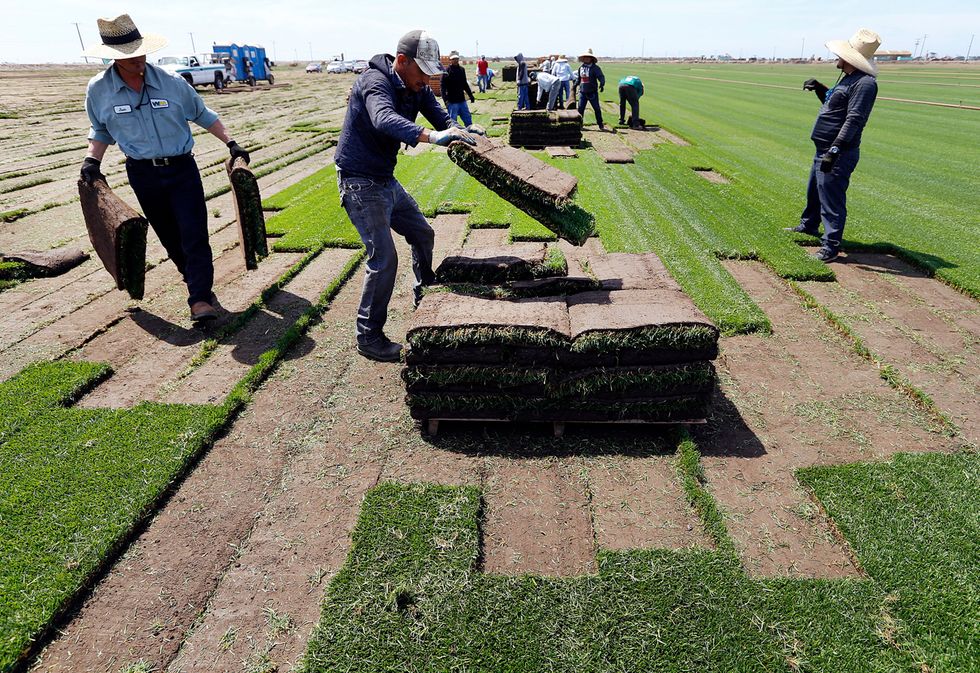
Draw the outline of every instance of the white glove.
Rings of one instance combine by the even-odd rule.
[[[465,131],[457,127],[453,126],[445,130],[430,132],[428,137],[430,143],[444,147],[448,146],[451,142],[459,140],[475,146],[476,142],[475,139]]]
[[[480,125],[475,123],[466,127],[466,131],[470,133],[475,135],[486,136],[486,130]]]

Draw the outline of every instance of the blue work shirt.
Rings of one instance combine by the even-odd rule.
[[[835,145],[843,149],[859,147],[863,129],[867,122],[875,102],[878,88],[875,77],[859,70],[845,77],[827,92],[826,99],[819,112],[810,137],[818,148],[826,148]]]
[[[192,121],[203,128],[209,128],[218,118],[218,114],[208,108],[194,89],[180,76],[173,75],[147,62],[145,71],[143,91],[138,93],[128,87],[112,65],[88,82],[85,106],[92,126],[87,139],[110,144],[118,143],[123,153],[132,159],[149,159],[176,156],[190,153],[194,143],[188,122]]]

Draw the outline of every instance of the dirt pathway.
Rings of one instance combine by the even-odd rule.
[[[824,516],[797,484],[793,470],[810,465],[884,459],[900,451],[952,450],[956,443],[929,430],[930,420],[883,380],[869,363],[850,352],[848,344],[828,327],[817,314],[804,310],[795,294],[760,264],[731,262],[725,265],[774,324],[772,336],[742,336],[723,339],[719,371],[722,378],[721,394],[716,397],[715,419],[697,433],[710,490],[726,512],[726,523],[749,573],[766,576],[844,577],[859,574]]]
[[[802,283],[802,287],[846,323],[849,328],[861,337],[867,347],[925,392],[958,427],[966,441],[980,446],[980,304],[890,255],[876,254],[848,254],[847,263],[834,265],[838,283]]]

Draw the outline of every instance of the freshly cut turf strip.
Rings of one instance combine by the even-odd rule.
[[[499,144],[479,136],[475,146],[460,142],[453,143],[449,150],[450,158],[487,187],[539,221],[561,237],[576,245],[581,245],[595,232],[593,216],[571,201],[577,185],[577,179],[518,149]]]
[[[567,263],[563,254],[558,248],[548,248],[544,245],[531,243],[472,248],[464,248],[447,256],[436,270],[437,281],[441,283],[461,282],[479,284],[497,284],[513,280],[525,280],[544,277],[565,275],[567,271]]]
[[[91,242],[104,266],[114,278],[118,289],[127,291],[132,299],[143,299],[146,261],[146,242],[148,221],[112,192],[108,185],[102,180],[97,180],[91,185],[80,179],[78,185],[81,207]]]
[[[673,348],[680,350],[701,350],[717,344],[719,331],[682,291],[665,288],[654,290],[601,291],[568,296],[570,331],[573,342],[572,349],[579,352],[608,352],[622,349]]]
[[[240,246],[247,270],[258,269],[258,261],[268,255],[265,221],[259,188],[255,175],[244,160],[240,157],[235,160],[227,160],[226,167],[231,185],[238,227]]]
[[[61,275],[89,259],[89,255],[79,248],[66,246],[42,252],[30,251],[7,253],[0,256],[4,261],[22,264],[22,274],[31,277],[47,277]]]

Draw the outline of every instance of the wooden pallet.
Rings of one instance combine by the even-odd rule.
[[[566,424],[599,425],[698,425],[707,423],[707,419],[699,418],[674,421],[615,420],[605,421],[553,420],[537,420],[519,421],[523,423],[552,423],[554,437],[560,438],[564,435]],[[435,417],[420,420],[424,425],[427,435],[437,437],[441,421],[445,421],[469,423],[515,423],[512,419],[500,418],[463,418]]]

